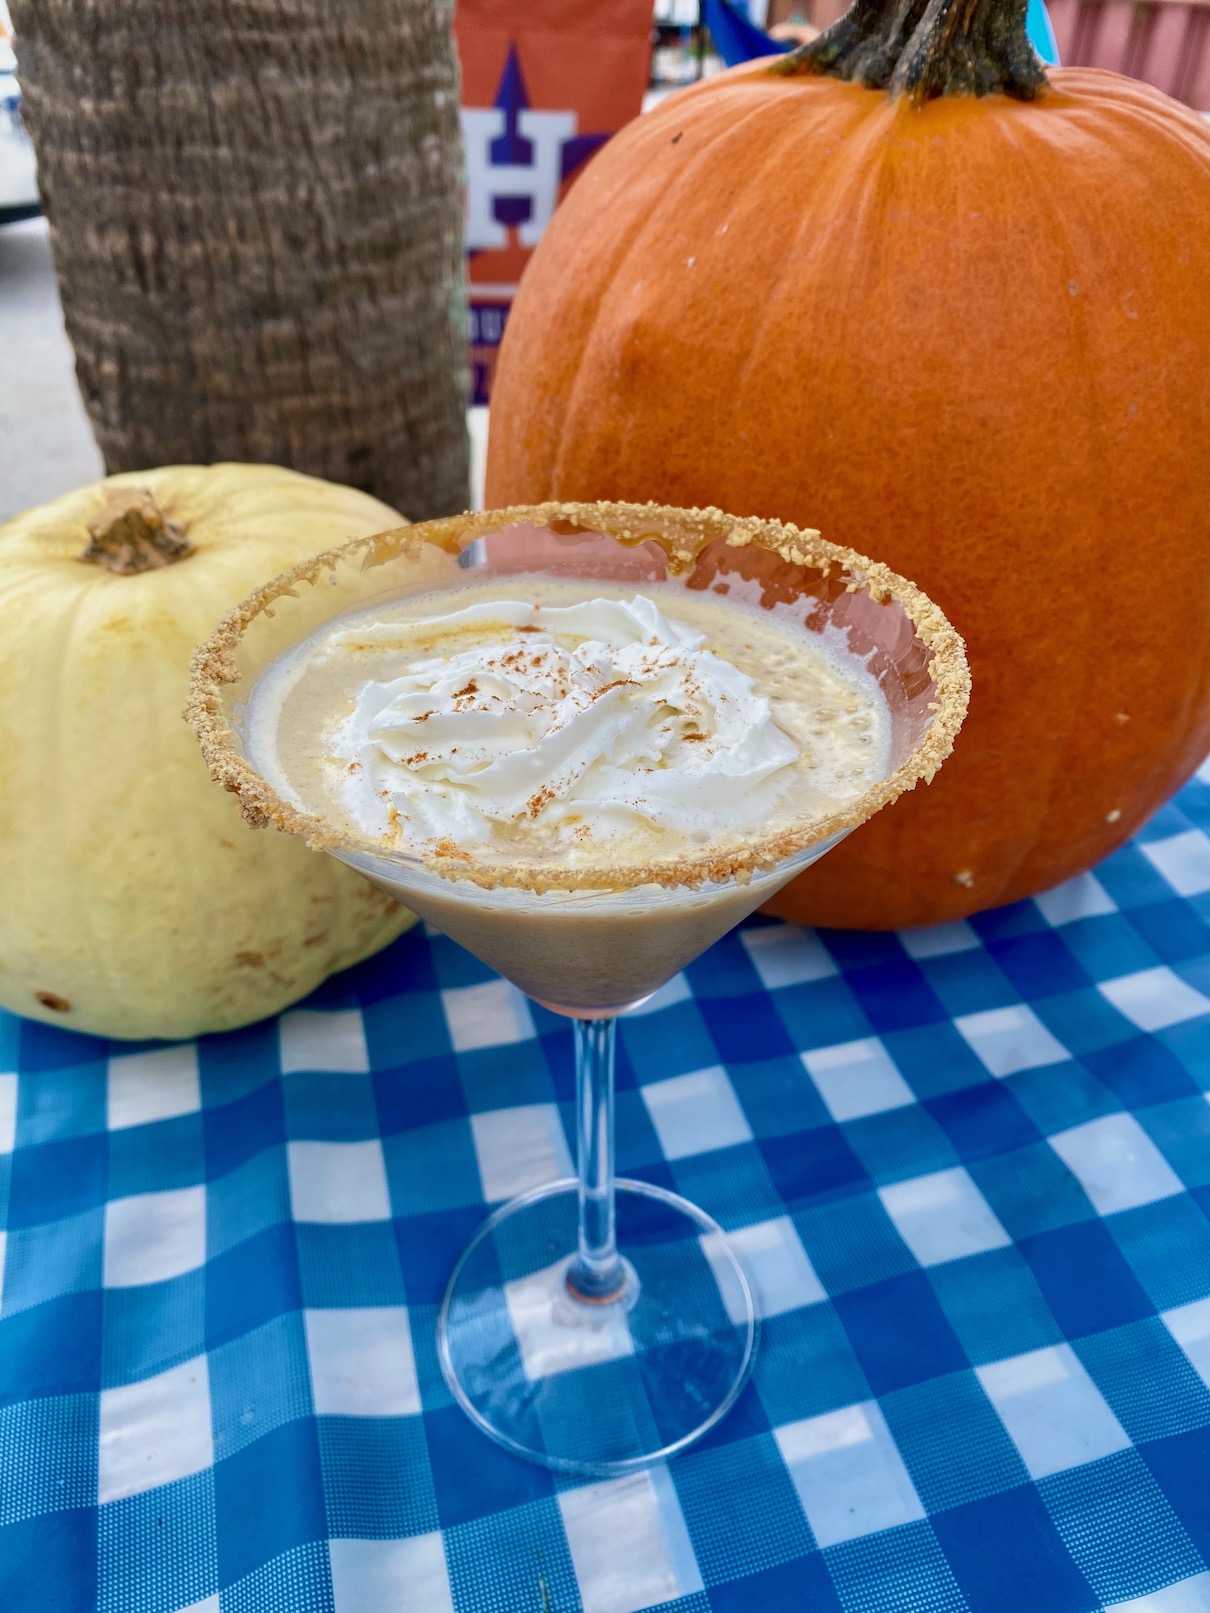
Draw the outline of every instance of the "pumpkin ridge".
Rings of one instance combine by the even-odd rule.
[[[732,384],[729,420],[740,423],[748,416],[749,404],[747,393],[750,384],[759,384],[756,374],[763,362],[762,348],[768,329],[780,314],[779,294],[797,270],[796,258],[799,246],[813,228],[811,209],[803,208],[790,244],[773,282],[762,288],[756,321],[748,338],[748,352]],[[783,168],[797,146],[806,144],[807,123],[804,119],[785,119],[784,137],[777,142],[770,141],[767,152],[752,177],[752,184],[759,188],[767,171],[776,171]],[[836,135],[837,143],[869,137],[875,120],[869,114],[881,112],[881,105],[854,102],[849,122]],[[814,194],[829,186],[835,191],[837,177],[843,187],[846,177],[839,164],[829,164],[825,157],[816,170],[817,187]],[[776,102],[764,101],[761,108],[770,123],[780,122]],[[809,137],[814,137],[816,126],[813,119],[809,127]],[[643,490],[655,497],[658,489]],[[760,511],[764,516],[777,512]],[[741,125],[734,125],[738,136]]]
[[[558,496],[594,496],[602,491],[625,498],[659,497],[660,487],[618,485],[616,469],[597,473],[593,486],[567,483],[563,475],[565,454],[578,448],[586,417],[591,420],[592,409],[579,407],[582,379],[593,374],[592,347],[598,337],[607,350],[612,344],[612,334],[599,336],[600,323],[609,323],[612,307],[624,300],[636,281],[633,266],[637,254],[666,233],[657,215],[676,218],[698,187],[693,177],[707,160],[717,165],[731,141],[742,150],[752,148],[751,124],[762,119],[773,125],[785,122],[785,136],[761,163],[760,171],[776,170],[786,162],[786,151],[803,142],[805,117],[784,121],[776,102],[763,96],[737,120],[721,92],[711,97],[710,110],[718,125],[691,163],[677,175],[677,184],[665,190],[642,222],[624,255],[613,266],[609,277],[599,277],[601,295],[596,299],[580,350],[575,379],[564,400],[548,491]],[[873,121],[870,115],[882,112],[882,104],[856,92],[851,103],[850,121],[839,139]],[[565,228],[574,228],[578,221],[573,205],[562,219]],[[768,317],[769,299],[762,299],[761,322]],[[810,228],[810,215],[806,210],[799,231]],[[671,104],[668,111],[655,114],[672,123]],[[816,117],[811,117],[811,133],[818,127]],[[807,93],[815,86],[804,83],[800,88]]]
[[[1205,169],[1208,151],[1207,126],[1200,116],[1169,100],[1151,86],[1102,69],[1076,67],[1055,69],[1047,92],[1039,104],[1048,124],[1054,123],[1068,139],[1075,131],[1087,139],[1091,122],[1097,151],[1111,150],[1123,165],[1137,164],[1137,152],[1120,150],[1121,138],[1128,133],[1139,135],[1169,151],[1176,146],[1199,167]],[[1188,113],[1186,118],[1174,117],[1172,113]]]
[[[1031,176],[1029,192],[1038,211],[1045,216],[1047,232],[1062,254],[1069,286],[1079,286],[1072,300],[1080,314],[1070,331],[1080,356],[1077,366],[1084,396],[1082,461],[1095,467],[1090,478],[1100,531],[1112,532],[1119,523],[1106,489],[1112,485],[1114,449],[1105,431],[1096,426],[1107,417],[1103,354],[1098,354],[1090,335],[1085,288],[1087,265],[1082,269],[1070,245],[1070,235],[1088,195],[1081,186],[1068,186],[1060,209],[1044,176],[1039,170],[1039,151],[1030,128],[1018,129],[1006,118],[1001,123],[1014,148],[1016,159]],[[1031,833],[1022,839],[1019,854],[997,871],[999,889],[1012,889],[1021,873],[1025,883],[1036,883],[1029,874],[1030,864],[1053,852],[1044,829],[1065,816],[1060,810],[1069,778],[1064,756],[1072,751],[1088,718],[1098,718],[1110,690],[1102,688],[1100,704],[1092,696],[1102,682],[1096,656],[1082,656],[1062,669],[1067,695],[1064,705],[1070,716],[1063,733],[1063,745],[1050,748],[1045,779],[1038,779],[1028,798],[1032,809]],[[1055,629],[1081,643],[1096,642],[1092,628],[1096,598],[1094,587],[1084,587],[1075,594],[1080,614],[1078,626],[1068,613]],[[1115,123],[1089,128],[1086,119],[1076,126],[1083,145],[1111,151],[1122,164],[1129,160],[1119,149],[1120,131]],[[1097,556],[1088,542],[1077,568],[1092,580],[1098,574]],[[1078,166],[1098,151],[1075,152],[1066,147],[1066,159]],[[1086,217],[1083,228],[1089,237],[1097,235],[1098,219]],[[1128,100],[1114,114],[1133,110]],[[1078,684],[1079,696],[1071,698],[1072,684]],[[1064,848],[1061,840],[1053,849],[1060,855]],[[1207,662],[1204,644],[1200,660]]]
[[[816,227],[811,207],[803,207],[797,228],[774,281],[762,289],[759,316],[751,334],[747,354],[737,374],[733,388],[731,419],[744,418],[749,408],[747,392],[765,361],[764,344],[770,327],[781,317],[780,295],[800,271],[798,248]],[[841,191],[857,194],[852,208],[859,222],[856,227],[868,241],[870,232],[864,222],[868,196],[879,197],[884,181],[882,169],[859,187],[852,186],[853,173],[850,164],[829,163],[826,156],[816,168],[817,185],[812,194],[812,207],[822,199],[836,199]],[[849,122],[837,133],[837,143],[847,143],[849,151],[878,141],[882,104],[854,104]],[[804,121],[787,120],[787,137],[760,169],[780,167],[785,161],[784,148],[806,143]],[[837,542],[836,534],[824,533]]]
[[[1207,128],[1199,118],[1197,127],[1180,126],[1176,131],[1169,130],[1161,115],[1161,108],[1148,99],[1114,98],[1104,103],[1113,106],[1115,119],[1114,132],[1115,150],[1123,163],[1133,161],[1133,154],[1119,152],[1128,129],[1136,140],[1145,129],[1147,139],[1154,144],[1161,142],[1168,148],[1177,147],[1188,164],[1186,179],[1196,183],[1195,175],[1199,172],[1204,175],[1207,169],[1208,150],[1206,138]]]
[[[48,691],[46,732],[52,736],[53,762],[48,777],[57,779],[66,775],[67,728],[69,668],[80,648],[92,636],[81,631],[84,618],[91,614],[98,590],[80,589],[74,596],[68,610],[59,620],[59,641],[49,659],[54,669]],[[79,949],[75,937],[82,928],[86,942],[89,969],[99,969],[110,986],[112,982],[107,949],[101,946],[90,901],[85,893],[85,900],[74,902],[73,949]],[[66,851],[72,844],[71,817],[87,809],[82,803],[69,799],[64,791],[54,790],[54,818],[57,824],[56,843]]]
[[[1002,852],[993,870],[975,870],[975,885],[980,907],[997,903],[1035,856],[1053,809],[1062,792],[1067,766],[1066,757],[1073,734],[1078,731],[1080,716],[1091,708],[1088,692],[1095,672],[1090,658],[1080,656],[1078,666],[1082,698],[1065,705],[1070,717],[1063,730],[1063,742],[1043,749],[1044,771],[1037,772],[1038,751],[1031,756],[1030,788],[1025,796],[1027,810],[1018,816],[1023,829],[1007,859]],[[1029,127],[1022,129],[1012,117],[996,118],[995,130],[1012,150],[1015,159],[1029,171],[1034,182],[1027,190],[1037,214],[1043,214],[1062,259],[1068,286],[1074,283],[1077,269],[1067,237],[1063,212],[1055,205],[1044,177],[1038,175],[1030,150]],[[1104,457],[1104,445],[1096,423],[1099,415],[1089,396],[1094,385],[1086,308],[1080,307],[1079,340],[1084,360],[1081,371],[1085,403],[1082,422],[1082,458]],[[1112,528],[1112,511],[1104,507],[1106,476],[1099,474],[1093,477],[1099,509],[1098,526],[1104,531]],[[1077,594],[1081,623],[1085,629],[1093,617],[1093,590],[1083,587]],[[1089,575],[1095,574],[1095,556],[1086,549],[1078,567]],[[1068,615],[1061,628],[1070,637],[1074,624]],[[1082,630],[1078,640],[1085,642],[1092,635]],[[1064,675],[1070,688],[1071,668],[1064,668]],[[1044,669],[1036,668],[1035,675],[1045,677]],[[1043,688],[1036,696],[1044,701],[1046,692]],[[1064,204],[1071,206],[1070,190]]]
[[[1174,140],[1205,158],[1207,138],[1205,121],[1199,113],[1165,95],[1150,84],[1100,68],[1074,66],[1054,68],[1043,104],[1087,117],[1091,112],[1099,112],[1108,105],[1118,112],[1135,114],[1145,119],[1152,133],[1169,143]]]
[[[678,190],[696,190],[694,178],[708,159],[717,164],[719,143],[738,136],[741,130],[768,111],[770,104],[762,99],[738,120],[728,115],[726,105],[716,98],[707,104],[718,107],[718,132],[710,135],[703,146],[678,173],[677,185],[657,193],[651,208],[612,267],[610,281],[616,285],[640,248],[648,245],[647,237],[661,211],[675,215],[679,207]],[[552,487],[561,483],[564,456],[569,445],[575,444],[575,433],[568,430],[568,424],[575,416],[580,380],[592,371],[583,361],[590,351],[605,309],[605,298],[598,298],[584,327],[577,357],[576,379],[560,413],[560,428],[556,438],[551,479]],[[656,131],[662,136],[664,128],[654,119],[662,117],[664,123],[674,122],[671,104],[666,102],[667,111],[662,107],[647,127],[652,145],[656,145]],[[553,234],[560,221],[558,212],[546,234]],[[643,129],[642,123],[636,122],[629,129]],[[613,492],[612,485],[594,492]],[[557,239],[552,248],[557,252]]]

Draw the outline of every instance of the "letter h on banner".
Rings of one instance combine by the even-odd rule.
[[[493,162],[493,148],[505,143],[508,116],[504,108],[464,108],[461,115],[466,164],[467,196],[465,243],[468,253],[508,247],[508,225],[516,223],[521,246],[534,247],[551,218],[560,194],[563,145],[575,135],[577,123],[575,113],[519,110],[515,122],[521,138],[516,143],[530,148],[530,162]]]

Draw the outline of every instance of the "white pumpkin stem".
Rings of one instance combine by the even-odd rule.
[[[89,526],[90,543],[79,557],[81,561],[99,565],[118,575],[134,575],[171,565],[194,553],[195,549],[181,528],[166,518],[148,489],[124,487],[110,492],[105,509]]]

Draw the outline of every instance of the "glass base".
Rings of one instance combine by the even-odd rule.
[[[548,1184],[504,1205],[482,1225],[451,1276],[438,1321],[438,1350],[444,1376],[456,1400],[483,1431],[511,1451],[553,1469],[596,1476],[616,1475],[665,1459],[701,1436],[729,1410],[743,1386],[754,1355],[758,1325],[749,1281],[720,1228],[710,1217],[681,1197],[633,1179],[616,1182],[617,1238],[627,1278],[619,1296],[603,1303],[580,1300],[568,1286],[567,1277],[577,1239],[577,1184],[573,1179]]]

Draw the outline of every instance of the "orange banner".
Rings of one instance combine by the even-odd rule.
[[[639,112],[649,76],[653,0],[468,0],[457,0],[455,29],[462,70],[462,124],[467,176],[466,239],[470,311],[470,351],[476,403],[487,403],[498,349],[520,273],[559,201],[589,159],[610,135]]]

